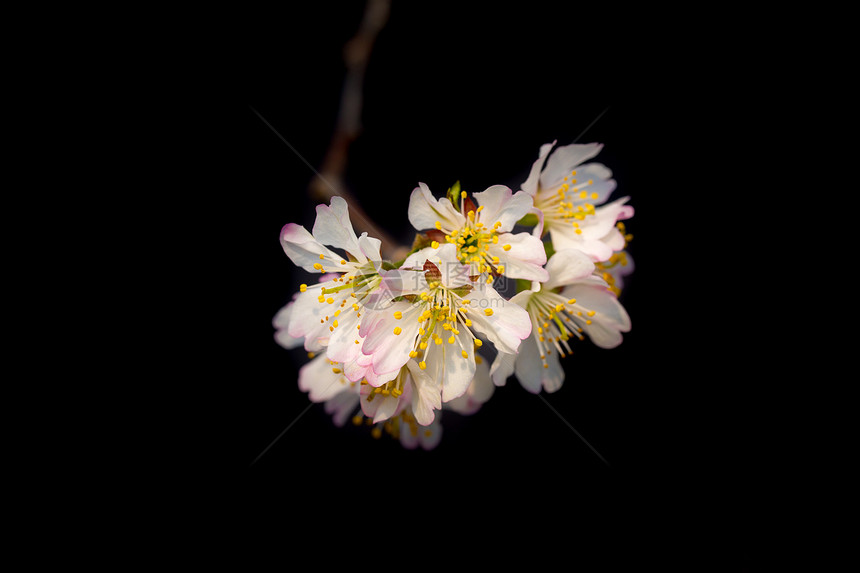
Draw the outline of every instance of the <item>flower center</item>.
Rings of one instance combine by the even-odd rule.
[[[581,340],[584,339],[582,325],[590,325],[596,312],[588,309],[577,303],[577,299],[566,299],[557,293],[541,291],[532,295],[526,307],[532,321],[533,334],[536,338],[541,360],[544,368],[549,368],[546,358],[554,346],[562,359],[573,352],[567,342],[574,336]]]
[[[491,227],[481,220],[482,206],[475,208],[473,203],[467,199],[464,190],[461,194],[460,210],[466,220],[465,225],[459,229],[447,230],[442,229],[441,222],[437,221],[436,228],[445,232],[445,240],[458,246],[458,259],[463,263],[471,266],[473,274],[479,274],[490,273],[496,275],[504,274],[504,265],[500,265],[500,257],[491,255],[489,251],[491,246],[499,243],[499,228],[502,222],[496,221]],[[510,245],[502,245],[505,250],[510,250]],[[492,277],[488,277],[486,283],[492,283]]]
[[[586,200],[590,199],[595,200],[599,197],[597,193],[589,193],[583,189],[593,184],[593,179],[580,184],[575,177],[577,171],[573,170],[570,177],[565,177],[562,184],[555,193],[549,192],[538,193],[534,205],[544,213],[544,226],[561,225],[570,225],[574,227],[576,234],[581,234],[580,224],[589,216],[595,215],[595,206]]]

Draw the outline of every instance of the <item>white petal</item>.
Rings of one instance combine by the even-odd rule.
[[[520,306],[504,299],[490,286],[480,282],[477,287],[470,296],[471,301],[468,315],[472,321],[474,330],[483,334],[495,345],[499,352],[516,353],[520,341],[528,337],[531,332],[531,323],[528,313]],[[485,314],[488,309],[492,311],[490,315]]]
[[[367,386],[362,387],[361,406],[363,412],[367,417],[372,418],[374,423],[382,422],[395,415],[400,405],[401,399],[392,395],[384,396],[383,394],[374,392],[374,388]]]
[[[503,352],[498,352],[496,357],[493,362],[490,372],[493,383],[497,386],[504,386],[508,378],[513,374],[517,355]]]
[[[332,420],[335,426],[342,427],[357,407],[359,402],[359,395],[353,391],[343,391],[327,401],[324,406],[325,412],[333,416]]]
[[[444,408],[452,410],[460,414],[467,415],[473,414],[479,410],[482,404],[486,403],[493,394],[495,387],[490,378],[489,368],[486,360],[482,359],[480,363],[476,363],[476,368],[475,375],[467,391],[461,396],[446,403]]]
[[[418,423],[425,426],[431,423],[436,415],[433,411],[441,409],[442,405],[440,383],[429,376],[425,371],[420,369],[414,360],[410,360],[407,364],[411,377],[414,388],[412,395],[412,407],[413,413]]]
[[[287,349],[297,348],[303,344],[304,339],[301,337],[293,337],[289,335],[288,329],[292,312],[293,301],[285,306],[277,313],[273,319],[273,325],[276,330],[275,335],[276,342],[281,346]]]
[[[556,142],[554,141],[551,143],[545,144],[540,147],[538,159],[533,163],[528,178],[521,184],[521,189],[533,197],[535,196],[538,190],[538,184],[540,173],[545,161],[546,157]]]
[[[550,229],[551,240],[554,247],[559,250],[571,249],[580,250],[592,258],[595,262],[608,260],[613,252],[612,248],[601,241],[600,238],[593,238],[583,233],[577,234],[575,228],[569,225],[553,225]]]
[[[338,310],[342,311],[337,318],[338,325],[330,335],[326,351],[327,355],[331,360],[342,363],[349,363],[355,360],[361,353],[361,345],[362,341],[357,328],[360,322],[359,314],[348,304]]]
[[[381,240],[369,236],[364,231],[358,239],[358,244],[363,254],[371,261],[381,261],[382,259],[380,250],[381,246]]]
[[[349,382],[341,374],[332,372],[333,367],[325,355],[319,355],[301,368],[299,372],[298,386],[301,390],[309,393],[310,400],[314,402],[324,402],[339,393],[349,388]]]
[[[617,185],[616,181],[612,178],[612,171],[604,165],[599,163],[589,163],[576,168],[577,173],[575,177],[577,183],[572,185],[565,197],[565,201],[572,201],[575,205],[587,202],[593,205],[600,205],[604,203],[615,189]],[[590,180],[592,184],[586,184]],[[585,198],[581,195],[585,192]]]
[[[623,338],[621,333],[630,331],[631,322],[627,312],[614,295],[606,289],[606,283],[594,277],[587,282],[570,286],[564,289],[562,296],[576,299],[575,309],[579,309],[584,312],[595,311],[594,315],[589,318],[591,324],[585,324],[581,319],[575,321],[596,346],[603,348],[613,348],[619,345]]]
[[[593,216],[586,216],[585,225],[581,225],[582,231],[586,238],[591,239],[599,239],[607,235],[615,226],[617,221],[629,218],[633,215],[633,207],[624,204],[630,197],[623,197],[603,206],[596,208]]]
[[[334,287],[339,285],[331,281],[309,286],[305,293],[299,293],[294,302],[287,333],[293,337],[305,339],[305,350],[316,352],[321,349],[320,340],[328,337],[331,333],[328,329],[334,312],[339,306],[345,295],[343,291],[327,295],[326,301],[330,298],[334,301],[332,304],[320,303],[318,299],[321,289]],[[328,322],[326,316],[330,317]]]
[[[487,228],[493,228],[496,222],[502,223],[498,228],[498,232],[506,232],[511,230],[517,222],[533,208],[533,197],[522,190],[512,195],[511,189],[503,185],[495,185],[482,192],[474,193],[473,197],[483,209],[479,215],[479,221],[484,223]]]
[[[597,143],[588,144],[573,144],[559,147],[554,150],[547,160],[546,165],[540,177],[540,189],[555,193],[564,181],[564,177],[571,178],[571,173],[577,166],[598,154],[603,146]]]
[[[475,371],[474,345],[467,328],[463,327],[458,335],[454,335],[456,341],[452,344],[448,342],[448,338],[452,335],[450,331],[443,330],[441,324],[437,323],[435,335],[443,339],[441,346],[430,342],[425,360],[427,365],[426,374],[442,384],[442,401],[446,402],[463,394],[469,386]],[[467,358],[463,358],[462,353],[465,349],[467,353]]]
[[[344,270],[337,265],[341,257],[318,242],[303,226],[289,223],[282,228],[280,236],[282,248],[294,264],[309,272],[315,273],[321,270],[328,272],[338,272]],[[321,265],[323,269],[316,269],[315,264]],[[321,253],[325,259],[318,258]]]
[[[440,222],[443,230],[449,231],[462,227],[465,223],[465,218],[451,203],[446,196],[438,200],[434,198],[426,184],[419,182],[419,186],[414,189],[411,195],[408,210],[408,218],[413,227],[418,231],[435,228],[436,221]]]
[[[518,278],[528,280],[544,281],[548,279],[547,271],[542,267],[546,262],[546,253],[543,242],[537,237],[527,232],[514,234],[510,233],[499,234],[499,243],[490,245],[487,253],[498,258],[505,268],[504,275],[510,278]],[[504,249],[505,245],[510,245],[509,251]]]
[[[542,285],[542,289],[552,289],[558,286],[565,286],[588,277],[593,273],[595,266],[590,257],[583,252],[575,249],[563,249],[555,252],[547,263],[546,268],[550,278]]]
[[[347,203],[342,197],[334,196],[331,200],[331,206],[317,205],[316,210],[317,215],[312,234],[321,243],[343,249],[351,254],[361,263],[366,262],[366,258],[360,249],[357,238],[349,217]]]
[[[538,349],[534,337],[530,337],[523,341],[519,348],[519,351],[516,357],[515,368],[516,377],[524,388],[528,391],[535,394],[539,393],[542,385],[542,372],[543,368]]]

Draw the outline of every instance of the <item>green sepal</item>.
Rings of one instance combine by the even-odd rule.
[[[455,206],[459,204],[461,189],[461,185],[458,179],[447,191],[446,196],[451,203]]]

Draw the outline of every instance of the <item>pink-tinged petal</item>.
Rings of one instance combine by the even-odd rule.
[[[333,196],[329,205],[317,205],[316,210],[317,215],[312,234],[321,243],[345,250],[355,257],[361,263],[365,263],[367,260],[360,247],[349,217],[347,203],[342,197]]]
[[[370,367],[366,373],[364,379],[372,386],[379,387],[387,383],[396,378],[399,372],[397,369],[390,372],[378,374],[373,371]]]
[[[306,364],[300,369],[298,383],[300,389],[309,393],[310,400],[314,402],[324,402],[339,393],[349,388],[349,381],[339,373],[335,373],[331,364],[325,355],[320,355]]]
[[[353,382],[359,382],[366,377],[367,373],[372,371],[372,366],[370,363],[366,364],[361,364],[360,362],[364,355],[359,355],[354,361],[343,363],[343,372],[347,379]]]
[[[533,197],[537,194],[538,188],[539,177],[547,156],[554,145],[555,145],[556,141],[551,143],[545,144],[540,147],[538,159],[533,164],[528,177],[521,185],[521,190],[525,192]]]
[[[373,356],[373,370],[377,375],[398,370],[409,360],[409,352],[413,349],[420,325],[418,318],[423,310],[423,305],[414,305],[407,300],[394,302],[389,308],[376,312],[372,323],[368,320],[368,327],[362,322],[360,333],[367,332],[362,348],[362,354]],[[400,313],[401,319],[395,318],[395,313]]]
[[[521,341],[529,336],[532,327],[528,313],[520,306],[504,299],[490,286],[479,282],[477,287],[470,296],[470,303],[468,315],[472,321],[474,330],[486,336],[496,347],[499,352],[515,353]]]
[[[557,250],[547,263],[546,268],[549,274],[549,279],[543,283],[542,288],[549,290],[559,286],[565,286],[584,279],[594,272],[595,266],[590,257],[582,251],[571,249]]]
[[[517,222],[533,208],[533,197],[526,192],[520,191],[512,195],[511,189],[503,185],[495,185],[482,192],[474,193],[473,197],[483,209],[478,216],[480,221],[484,223],[487,228],[494,228],[496,222],[502,223],[498,228],[498,232],[506,232],[511,230]]]
[[[440,420],[441,416],[437,415],[429,426],[404,426],[400,433],[400,437],[401,445],[407,449],[416,449],[419,445],[426,450],[432,450],[439,444],[443,432]]]
[[[289,222],[281,229],[280,239],[282,247],[287,255],[294,264],[309,272],[315,273],[320,271],[333,272],[343,271],[338,264],[341,257],[318,242],[304,227]],[[319,264],[322,268],[316,268],[314,264]],[[324,259],[318,258],[322,253]]]
[[[439,381],[433,379],[427,374],[425,370],[421,370],[418,365],[414,360],[410,360],[407,364],[414,389],[412,393],[411,402],[412,410],[418,424],[425,426],[431,424],[435,417],[435,410],[439,410],[442,406],[441,395],[441,385]]]
[[[324,411],[328,414],[332,415],[333,424],[337,427],[343,427],[347,419],[349,419],[359,404],[359,396],[357,392],[351,391],[343,391],[327,401],[324,406]]]
[[[342,363],[349,363],[355,360],[361,353],[361,347],[362,341],[357,328],[360,322],[359,314],[349,304],[339,309],[341,312],[337,318],[338,324],[330,334],[326,352],[329,359]]]
[[[296,348],[302,345],[305,340],[301,337],[293,337],[289,335],[288,329],[292,312],[293,301],[285,306],[277,313],[273,319],[273,326],[276,330],[275,335],[276,342],[281,346],[287,349],[291,349]]]
[[[603,144],[592,143],[588,144],[574,144],[558,147],[551,153],[540,176],[540,188],[547,191],[554,192],[565,182],[564,177],[572,178],[571,172],[582,163],[596,156],[602,148]]]
[[[526,232],[516,234],[506,233],[499,235],[499,243],[489,245],[488,254],[499,258],[500,264],[504,265],[504,275],[510,278],[518,278],[528,280],[545,281],[549,277],[543,266],[546,262],[546,253],[543,243],[538,237]],[[505,246],[509,246],[509,250],[505,250]]]
[[[349,296],[346,290],[325,295],[324,302],[320,303],[319,298],[322,290],[338,286],[341,284],[330,281],[312,286],[308,286],[306,292],[299,293],[293,304],[293,308],[288,328],[288,334],[293,337],[305,339],[305,350],[317,352],[332,333],[328,328],[333,325],[334,312],[341,309],[341,305]]]
[[[434,228],[437,221],[441,222],[442,230],[449,232],[454,229],[458,229],[465,224],[465,217],[451,203],[446,197],[435,199],[426,184],[420,182],[418,187],[413,190],[408,208],[408,219],[415,229],[420,231]]]
[[[599,239],[609,234],[619,220],[623,220],[632,217],[633,213],[633,207],[624,204],[630,197],[623,197],[610,203],[595,209],[595,215],[586,217],[585,224],[581,226],[582,231],[586,238],[593,239]]]

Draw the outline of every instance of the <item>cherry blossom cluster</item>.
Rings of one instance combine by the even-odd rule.
[[[412,191],[407,216],[417,232],[411,253],[402,261],[383,261],[380,241],[366,233],[356,236],[345,199],[335,196],[328,205],[318,205],[312,231],[291,222],[281,230],[280,241],[290,261],[318,278],[302,285],[292,299],[274,318],[275,340],[287,349],[302,346],[311,360],[300,369],[298,384],[313,402],[323,402],[336,424],[370,425],[375,438],[387,432],[408,448],[433,448],[440,442],[442,409],[472,415],[513,375],[529,393],[558,391],[566,376],[560,360],[571,353],[572,339],[588,339],[600,348],[615,348],[630,329],[630,317],[617,299],[625,277],[634,267],[625,248],[629,239],[622,221],[634,216],[627,196],[607,203],[616,185],[609,168],[592,160],[603,146],[595,143],[560,146],[545,144],[517,193],[501,184],[473,194],[461,190],[458,183],[439,198],[422,182]],[[496,287],[516,282],[518,292],[507,298]]]

